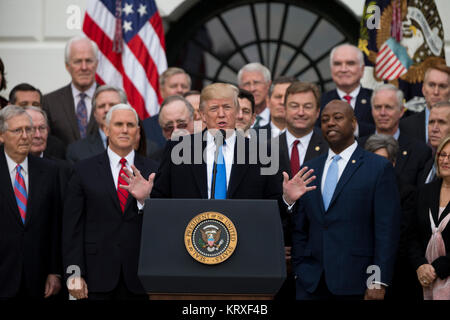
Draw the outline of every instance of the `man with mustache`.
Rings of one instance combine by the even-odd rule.
[[[314,170],[317,179],[310,185],[316,189],[307,193],[299,200],[298,209],[293,217],[294,223],[292,253],[293,268],[296,278],[296,299],[304,300],[384,299],[385,289],[391,282],[399,238],[400,218],[400,201],[393,168],[390,162],[359,147],[354,138],[356,119],[352,108],[345,101],[333,100],[324,107],[321,116],[321,127],[323,135],[329,146],[328,152],[310,161],[305,165]]]

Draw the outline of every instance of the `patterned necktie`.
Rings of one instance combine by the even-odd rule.
[[[338,162],[341,158],[341,156],[339,155],[335,155],[329,167],[325,181],[325,184],[323,190],[323,199],[325,210],[325,212],[328,208],[335,190],[338,180]]]
[[[258,115],[257,114],[255,123],[253,127],[254,129],[258,129],[260,126],[260,122],[262,119],[262,117]]]
[[[86,136],[87,122],[87,110],[84,98],[86,97],[86,93],[80,93],[80,99],[77,105],[77,120],[81,138],[85,138]]]
[[[214,199],[226,199],[227,190],[226,177],[226,171],[225,162],[223,154],[223,147],[224,146],[220,145],[218,151],[218,156],[216,166],[216,178],[214,194]]]
[[[118,181],[117,193],[122,211],[123,213],[124,211],[127,200],[129,194],[127,190],[120,188],[120,185],[128,185],[127,183],[121,176],[122,173],[126,175],[128,177],[125,172],[124,169],[126,166],[126,159],[122,158],[120,161],[121,167],[119,174]]]
[[[352,97],[349,95],[345,95],[344,98],[347,102],[347,103],[351,105],[351,103]]]
[[[27,192],[25,182],[21,172],[22,167],[18,164],[16,167],[16,175],[14,185],[14,191],[19,211],[23,224],[25,222],[27,207]]]
[[[291,177],[295,176],[295,175],[300,169],[300,163],[298,150],[297,145],[298,145],[300,141],[299,140],[295,140],[292,147],[291,154],[290,164],[291,168]]]

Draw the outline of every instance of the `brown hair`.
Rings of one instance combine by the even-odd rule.
[[[287,100],[289,95],[293,94],[300,93],[312,92],[315,98],[316,102],[316,108],[320,108],[320,91],[318,87],[318,86],[313,83],[308,82],[294,81],[287,89],[286,91],[284,104],[286,107]]]

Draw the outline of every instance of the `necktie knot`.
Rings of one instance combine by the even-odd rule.
[[[300,142],[300,140],[295,140],[293,143],[294,147],[298,147],[297,146]]]
[[[349,95],[345,95],[344,98],[347,102],[347,103],[351,104],[352,97]]]
[[[338,161],[342,158],[340,155],[336,155],[333,157],[333,161],[337,162]]]
[[[125,166],[127,161],[125,158],[121,158],[120,163],[122,166]]]
[[[87,95],[83,92],[82,92],[79,94],[80,100],[84,100],[86,96]]]
[[[16,168],[16,172],[20,174],[20,172],[22,169],[21,165],[19,164],[17,164]]]

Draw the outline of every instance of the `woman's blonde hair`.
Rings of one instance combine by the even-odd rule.
[[[450,135],[447,135],[440,144],[437,149],[436,155],[435,157],[436,175],[439,177],[441,177],[440,173],[439,164],[439,155],[444,147],[450,142]]]

